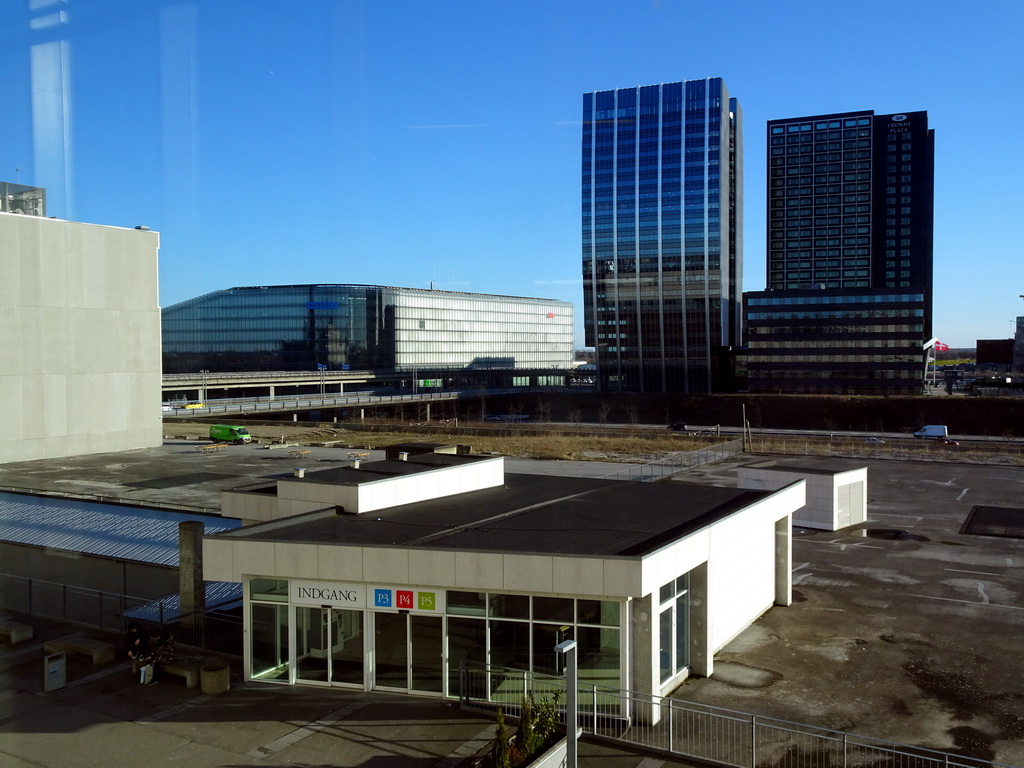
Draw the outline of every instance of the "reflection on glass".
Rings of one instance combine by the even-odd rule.
[[[676,599],[676,655],[675,666],[677,671],[689,665],[689,648],[688,617],[689,593],[685,592]]]
[[[288,600],[288,580],[265,578],[254,578],[250,580],[250,598],[253,600],[259,600],[285,602]]]
[[[412,644],[411,686],[413,690],[441,693],[443,689],[442,626],[442,619],[438,616],[410,615],[409,619]]]
[[[538,621],[569,623],[573,623],[573,598],[533,597],[533,620]]]
[[[380,612],[374,612],[375,636],[375,682],[378,687],[407,688],[408,657],[407,618],[406,614],[395,614]]]
[[[331,678],[333,683],[362,685],[364,676],[364,646],[363,611],[338,609],[333,609],[332,614]]]
[[[568,639],[573,639],[573,627],[565,625],[543,624],[532,624],[533,652],[533,671],[538,674],[555,675],[562,675],[565,671],[564,654],[556,653],[555,646]]]
[[[484,616],[486,612],[486,593],[448,590],[446,594],[447,604],[446,613],[451,614],[478,616]]]
[[[317,607],[296,607],[295,612],[296,621],[295,630],[296,660],[297,668],[296,675],[299,680],[307,681],[328,682],[328,661],[329,633],[328,620],[329,610]]]
[[[524,619],[529,619],[530,597],[523,595],[491,594],[489,598],[489,615],[493,617]]]
[[[253,604],[251,611],[250,649],[252,677],[263,681],[280,680],[287,682],[289,677],[288,608],[282,605],[267,605]]]
[[[582,624],[594,624],[618,628],[620,624],[621,603],[614,601],[605,601],[578,599],[577,604],[577,621]]]
[[[486,622],[482,620],[452,617],[447,620],[448,660],[448,673],[449,677],[448,690],[449,696],[458,696],[460,689],[459,670],[462,662],[486,664]]]
[[[577,644],[579,679],[588,683],[609,687],[617,688],[621,686],[620,665],[621,661],[620,640],[620,631],[616,629],[591,627],[577,627],[575,631]]]
[[[672,676],[673,668],[672,652],[673,648],[673,612],[671,608],[660,613],[659,637],[660,677],[661,682],[665,682]]]
[[[530,643],[530,625],[526,623],[493,620],[489,622],[490,628],[490,665],[500,667],[525,670],[530,669],[530,657],[529,653]]]

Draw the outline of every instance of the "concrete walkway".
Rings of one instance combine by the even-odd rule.
[[[7,768],[135,768],[142,765],[179,766],[198,768],[363,766],[367,768],[432,767],[456,768],[488,745],[494,731],[493,720],[438,699],[313,687],[294,687],[240,682],[240,660],[232,659],[232,689],[217,695],[202,695],[199,689],[187,689],[181,677],[164,676],[156,686],[139,686],[120,652],[119,638],[73,627],[34,621],[35,639],[13,646],[0,642],[0,765]],[[87,657],[68,656],[66,688],[45,693],[43,641],[77,631],[118,644],[118,657],[112,664],[93,666]],[[649,768],[684,765],[656,756],[582,741],[580,765],[589,768]]]

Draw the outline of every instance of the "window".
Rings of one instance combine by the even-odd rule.
[[[659,633],[660,679],[663,684],[689,666],[689,657],[688,609],[689,601],[689,575],[685,574],[661,586],[659,593],[659,618],[658,629]]]

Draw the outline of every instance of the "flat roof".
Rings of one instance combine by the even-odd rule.
[[[410,456],[408,460],[385,460],[361,463],[359,470],[347,465],[309,472],[302,478],[292,476],[279,478],[300,483],[313,483],[343,486],[355,486],[372,481],[392,479],[396,477],[429,472],[441,468],[469,464],[489,460],[495,460],[495,456],[463,456],[448,454],[423,453]]]
[[[799,464],[775,461],[762,461],[740,465],[744,469],[761,469],[807,475],[835,475],[866,468],[865,462],[856,460],[807,457]]]
[[[506,473],[504,485],[360,514],[317,512],[248,526],[216,535],[246,540],[354,546],[387,547],[615,557],[641,557],[771,495],[773,491],[757,491],[674,482],[642,483]]]

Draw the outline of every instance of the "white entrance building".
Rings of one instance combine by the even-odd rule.
[[[303,474],[224,494],[223,512],[252,524],[204,538],[205,579],[240,582],[244,587],[245,679],[281,683],[396,690],[438,696],[458,696],[458,669],[463,660],[551,675],[562,672],[554,647],[566,638],[577,641],[580,680],[652,694],[667,694],[689,674],[710,675],[714,653],[770,607],[791,602],[791,514],[806,503],[803,480],[769,492],[670,482],[643,483],[504,473],[503,457],[428,454]]]

